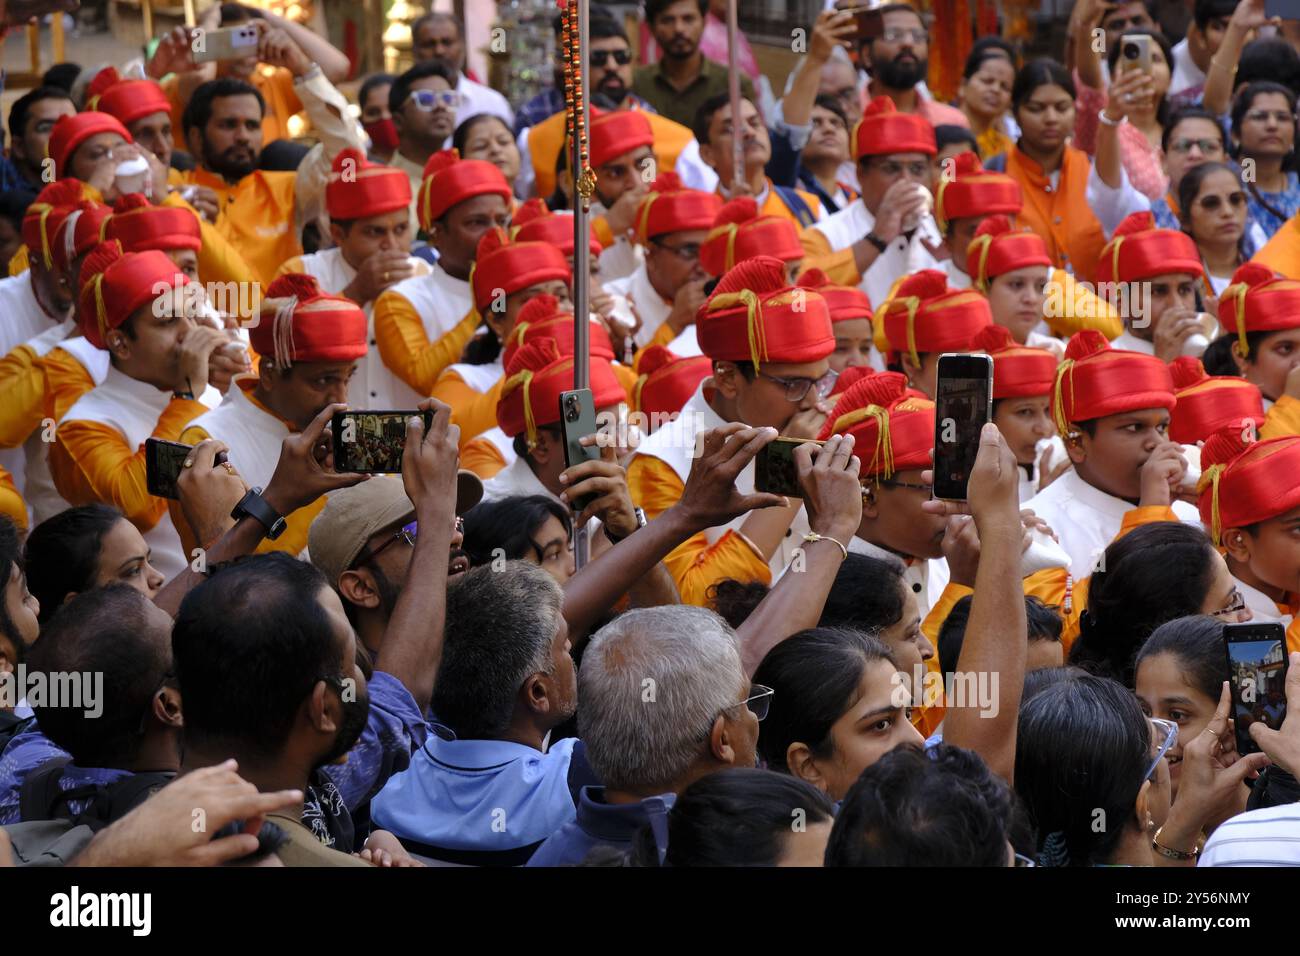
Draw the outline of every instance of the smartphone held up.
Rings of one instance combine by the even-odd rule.
[[[426,434],[432,424],[432,412],[412,410],[378,411],[349,410],[334,413],[331,423],[331,430],[335,471],[371,474],[401,474],[406,438],[407,424],[412,417],[422,417]]]
[[[150,437],[145,441],[146,467],[146,486],[149,493],[154,496],[174,500],[178,499],[177,480],[187,461],[193,452],[193,446],[182,443],[159,439]],[[218,452],[214,460],[214,467],[220,466],[228,460],[225,452]]]
[[[933,496],[937,499],[964,500],[967,496],[967,488],[979,448],[981,432],[985,424],[992,420],[993,359],[985,354],[958,354],[944,353],[938,359],[936,392]]]
[[[1224,624],[1223,632],[1232,702],[1232,715],[1235,731],[1237,752],[1243,755],[1260,751],[1249,732],[1251,724],[1261,723],[1274,730],[1279,730],[1286,716],[1285,685],[1288,663],[1285,629],[1280,622],[1262,623]]]

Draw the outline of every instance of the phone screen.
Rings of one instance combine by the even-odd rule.
[[[400,474],[406,438],[407,422],[412,416],[423,416],[426,432],[431,422],[432,413],[414,410],[391,411],[348,411],[336,413],[331,422],[335,471],[374,474]]]
[[[799,480],[797,464],[794,459],[794,450],[804,444],[815,444],[820,446],[824,442],[793,438],[778,437],[763,448],[755,459],[755,490],[790,497],[803,497],[803,490]]]
[[[937,371],[933,493],[935,498],[961,500],[967,498],[967,487],[979,448],[980,433],[985,423],[991,420],[993,360],[986,355],[962,355],[944,354],[939,359]]]
[[[183,463],[192,451],[192,446],[171,441],[149,438],[146,442],[146,477],[147,489],[151,495],[172,499],[178,499],[176,481],[183,467]]]
[[[1273,729],[1280,729],[1286,715],[1285,683],[1288,659],[1284,627],[1279,623],[1257,624],[1224,625],[1224,635],[1233,704],[1232,708],[1238,753],[1242,755],[1260,750],[1249,734],[1249,725],[1260,722]]]

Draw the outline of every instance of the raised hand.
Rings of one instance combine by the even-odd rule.
[[[706,431],[697,436],[697,453],[680,499],[675,508],[680,510],[689,525],[697,530],[724,525],[750,510],[787,505],[787,500],[783,496],[758,492],[743,495],[734,485],[740,473],[764,447],[778,436],[773,428],[751,428],[739,423],[730,423],[719,428]]]

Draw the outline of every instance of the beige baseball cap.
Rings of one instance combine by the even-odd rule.
[[[353,563],[371,537],[386,528],[399,527],[415,518],[415,509],[407,495],[400,477],[376,475],[356,485],[330,493],[325,506],[312,523],[309,530],[308,547],[311,562],[325,575],[332,586]],[[461,516],[483,498],[483,483],[475,473],[460,469],[457,484],[456,514]]]

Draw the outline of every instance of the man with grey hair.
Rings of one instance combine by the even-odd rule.
[[[734,632],[716,613],[695,606],[667,606],[627,612],[595,634],[584,654],[578,683],[583,706],[577,719],[588,761],[605,786],[584,786],[580,792],[576,818],[550,837],[533,856],[528,866],[577,865],[595,845],[629,846],[638,830],[649,822],[660,846],[666,846],[667,814],[677,794],[700,777],[725,767],[754,767],[758,725],[770,699],[770,688],[752,687],[742,665]]]
[[[575,791],[592,780],[576,738],[566,738],[547,748],[549,733],[575,713],[577,697],[576,678],[562,605],[563,593],[548,572],[527,562],[511,562],[501,571],[489,565],[471,570],[448,592],[444,646],[433,694],[434,729],[405,771],[393,777],[371,804],[375,825],[394,832],[410,852],[444,863],[483,865],[522,865],[541,842],[575,816]]]
[[[514,114],[506,98],[496,90],[470,79],[464,71],[466,66],[465,35],[462,22],[453,14],[444,12],[432,12],[419,17],[411,26],[413,62],[418,63],[432,60],[440,62],[454,73],[457,78],[455,90],[460,96],[460,105],[457,111],[457,123],[478,114],[486,113],[499,116],[511,130],[514,126]]]

